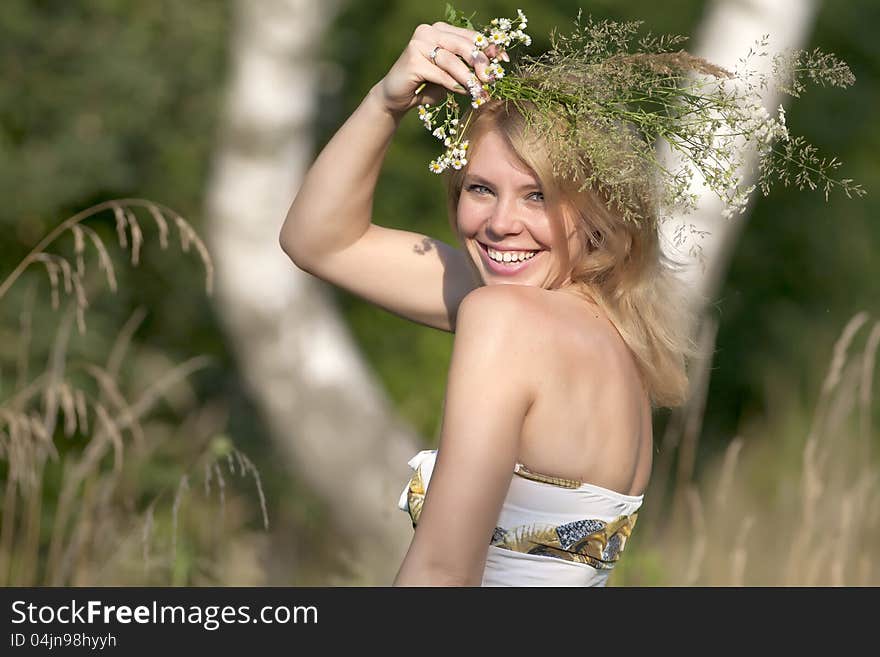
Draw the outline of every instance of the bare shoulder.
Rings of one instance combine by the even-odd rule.
[[[476,332],[487,338],[503,336],[511,340],[518,339],[532,345],[535,351],[544,347],[558,351],[567,347],[596,354],[615,349],[621,339],[613,326],[595,305],[580,297],[532,286],[504,284],[479,287],[469,292],[461,303],[456,331]]]
[[[505,326],[519,333],[535,323],[530,320],[546,319],[551,307],[550,292],[531,286],[507,284],[501,285],[481,286],[469,292],[463,299],[459,308],[459,321],[456,328],[463,324],[470,326],[484,322],[488,322],[501,328]],[[513,326],[510,320],[515,320]]]
[[[553,337],[541,328],[542,322],[546,327],[542,311],[547,302],[541,297],[546,291],[527,286],[502,284],[475,288],[464,297],[458,310],[452,362],[467,362],[471,368],[478,365],[490,370],[495,385],[527,389],[531,397],[534,393],[534,380],[529,374],[537,369],[546,358],[548,346]],[[498,372],[504,372],[504,377],[497,378]]]

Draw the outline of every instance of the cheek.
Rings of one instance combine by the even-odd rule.
[[[462,197],[458,204],[456,213],[458,228],[462,234],[467,235],[477,231],[480,223],[478,208],[475,204]]]

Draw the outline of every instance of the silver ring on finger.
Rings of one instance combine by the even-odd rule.
[[[444,48],[440,45],[436,45],[431,51],[429,55],[429,59],[430,58],[432,62],[436,63],[436,58],[438,51]]]

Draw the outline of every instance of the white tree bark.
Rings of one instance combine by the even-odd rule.
[[[805,47],[814,23],[819,4],[818,0],[714,0],[708,4],[705,16],[697,30],[693,53],[730,70],[736,69],[737,63],[763,35],[770,35],[769,56],[755,59],[753,63],[759,71],[769,75],[773,53],[789,49]],[[662,225],[661,232],[665,250],[676,259],[688,263],[683,275],[692,290],[694,301],[698,306],[715,298],[727,269],[736,242],[743,228],[747,215],[739,215],[730,220],[722,218],[722,202],[704,187],[701,180],[696,179],[692,191],[699,196],[697,211],[682,217],[673,217]],[[707,235],[699,240],[705,260],[702,265],[689,248],[675,248],[673,233],[683,225],[692,225],[696,231],[707,231]],[[772,116],[782,100],[777,92],[769,88],[763,100],[766,108]],[[743,188],[754,183],[754,174],[745,174]],[[689,240],[685,247],[695,244]]]
[[[279,248],[278,235],[287,209],[314,154],[311,130],[320,66],[315,56],[325,27],[336,10],[337,1],[289,0],[240,0],[236,2],[237,20],[232,51],[232,72],[218,148],[206,199],[209,237],[217,268],[217,309],[237,355],[241,371],[287,464],[326,502],[346,543],[344,547],[364,584],[390,584],[413,533],[407,515],[396,509],[397,500],[410,472],[407,462],[418,449],[417,435],[394,419],[392,408],[361,357],[323,284],[294,267]]]

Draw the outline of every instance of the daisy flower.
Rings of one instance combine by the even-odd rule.
[[[510,38],[507,32],[497,29],[495,29],[490,33],[489,40],[490,43],[498,45],[508,45],[510,42]]]

